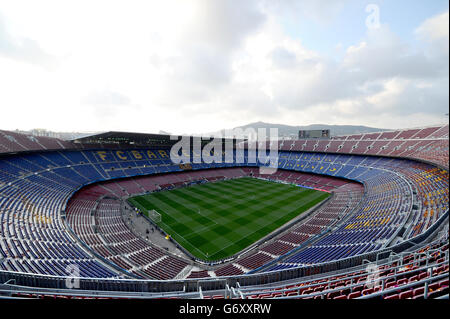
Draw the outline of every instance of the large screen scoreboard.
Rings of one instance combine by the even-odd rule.
[[[330,130],[328,129],[324,130],[299,130],[299,136],[298,134],[299,139],[310,138],[330,138]]]

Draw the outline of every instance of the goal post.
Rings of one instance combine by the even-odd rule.
[[[151,220],[156,223],[162,222],[161,221],[161,214],[157,212],[158,211],[151,209],[153,210],[148,211],[148,215]]]

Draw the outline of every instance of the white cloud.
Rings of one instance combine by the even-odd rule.
[[[420,26],[415,29],[415,33],[418,38],[424,42],[428,44],[428,46],[424,53],[436,60],[440,60],[442,64],[443,63],[447,63],[447,67],[444,68],[448,72],[449,41],[449,11],[445,12],[430,18],[424,21]]]
[[[448,53],[442,45],[448,38],[442,27],[448,20],[448,13],[430,18],[417,27],[415,33],[422,41],[421,47],[413,49],[386,25],[367,34],[347,48],[338,47],[343,59],[338,60],[311,50],[298,39],[291,38],[283,30],[280,20],[287,11],[297,15],[300,9],[311,8],[310,14],[319,20],[330,20],[339,13],[346,1],[325,2],[277,2],[261,0],[247,1],[212,1],[206,0],[184,1],[133,1],[126,5],[115,1],[94,1],[67,2],[43,0],[39,2],[11,2],[1,9],[6,19],[0,30],[0,104],[2,108],[1,129],[44,127],[56,130],[120,130],[152,132],[163,130],[177,133],[215,131],[220,128],[233,127],[259,120],[297,125],[315,123],[346,124],[362,124],[390,128],[422,125],[439,121],[448,103]],[[35,67],[44,60],[36,51],[58,60],[58,67],[53,69]],[[11,45],[23,53],[22,58],[12,57]],[[52,15],[45,11],[49,6],[53,8]],[[19,39],[29,39],[28,45]]]
[[[15,60],[21,61],[42,67],[46,69],[54,69],[57,65],[57,59],[43,50],[36,41],[31,38],[11,35],[9,31],[6,27],[1,14],[0,15],[0,56]]]
[[[101,91],[93,91],[89,92],[86,96],[82,97],[81,103],[85,104],[96,105],[107,105],[105,106],[112,105],[110,106],[117,105],[130,105],[130,98],[119,93],[109,90],[103,90]]]
[[[348,0],[304,0],[300,1],[296,0],[285,0],[281,1],[263,0],[264,5],[270,13],[293,19],[306,18],[311,20],[320,25],[325,26],[331,24],[343,9],[345,5],[350,1]]]
[[[429,39],[430,41],[439,40],[449,40],[449,12],[447,11],[435,16],[428,19],[423,22],[415,31],[417,35],[425,39]]]

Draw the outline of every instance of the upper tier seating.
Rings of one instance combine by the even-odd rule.
[[[54,138],[44,137],[29,135],[8,131],[0,130],[0,153],[19,152],[23,151],[42,150],[52,150],[59,149],[74,148],[73,143]]]
[[[287,151],[292,150],[299,151],[320,152],[337,153],[366,154],[392,156],[411,158],[424,160],[444,166],[448,168],[449,148],[449,124],[437,126],[429,127],[418,129],[411,129],[354,135],[342,136],[337,136],[330,139],[313,139],[287,140],[279,142],[279,149]]]

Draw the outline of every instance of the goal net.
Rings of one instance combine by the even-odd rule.
[[[148,210],[148,215],[150,219],[156,223],[162,222],[161,221],[161,214],[159,213],[155,210],[150,210],[149,212]]]

